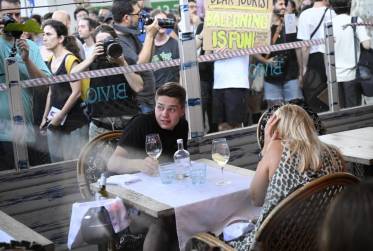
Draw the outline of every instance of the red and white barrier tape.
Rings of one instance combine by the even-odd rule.
[[[344,29],[348,27],[349,26],[373,26],[373,22],[361,22],[357,23],[353,23],[347,24],[342,26],[343,28]]]
[[[71,74],[53,76],[44,78],[38,78],[20,81],[19,83],[22,88],[35,87],[39,86],[55,84],[63,82],[70,82],[88,78],[95,78],[105,76],[121,74],[133,72],[137,72],[161,69],[180,65],[180,59],[175,59],[173,60],[142,64],[132,65],[120,67],[116,67]],[[222,52],[199,56],[197,59],[198,62],[204,62],[213,61],[235,57],[256,54],[267,54],[271,52],[286,50],[323,44],[325,43],[325,39],[316,39],[314,40],[300,41],[280,44],[265,46],[254,48],[235,50],[229,50]],[[7,85],[3,83],[0,86],[0,91],[3,91],[7,89]]]

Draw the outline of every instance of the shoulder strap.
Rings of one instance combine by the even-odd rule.
[[[327,11],[329,8],[327,7],[324,12],[322,17],[321,17],[320,21],[315,29],[312,33],[310,37],[311,40],[312,38],[316,33],[323,22],[325,16]]]
[[[351,26],[353,30],[354,42],[355,58],[355,65],[356,65],[355,67],[357,68],[358,61],[357,56],[357,47],[356,38],[357,40],[356,33],[356,27],[357,26],[353,25]],[[351,24],[356,24],[357,22],[357,16],[352,16],[351,19]]]
[[[74,62],[77,62],[75,61],[79,62],[79,59],[75,56],[71,54],[68,54],[65,61],[65,67],[68,74],[71,72],[72,64],[73,66]]]

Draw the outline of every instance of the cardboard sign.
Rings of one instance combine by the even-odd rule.
[[[205,0],[206,12],[204,26],[204,41],[203,46],[204,50],[212,50],[220,48],[238,49],[258,47],[259,46],[270,45],[270,31],[272,12],[272,0]]]

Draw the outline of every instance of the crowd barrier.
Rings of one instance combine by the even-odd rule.
[[[179,66],[181,63],[180,59],[173,59],[175,60],[162,61],[158,62],[141,64],[95,70],[78,73],[54,76],[42,78],[37,78],[19,81],[20,86],[23,88],[34,87],[55,84],[65,82],[73,82],[81,79],[102,77],[105,76],[121,74],[134,72],[138,72],[161,69],[170,67]],[[309,40],[286,43],[238,50],[227,50],[222,52],[198,56],[196,60],[200,63],[213,61],[241,56],[259,54],[268,54],[271,52],[307,47],[324,44],[326,39],[315,39],[313,40]],[[7,83],[0,83],[0,91],[4,91],[8,89]],[[187,67],[197,62],[187,62],[182,65],[182,67]]]

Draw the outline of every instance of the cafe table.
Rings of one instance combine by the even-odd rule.
[[[1,211],[0,212],[0,242],[10,243],[11,240],[19,241],[25,241],[34,242],[44,247],[46,251],[54,251],[54,243],[49,240],[12,217]]]
[[[336,146],[341,152],[343,156],[346,161],[358,164],[367,165],[373,165],[373,127],[366,127],[357,129],[338,132],[319,136],[320,140],[325,143]]]
[[[224,178],[232,182],[231,184],[220,186],[216,185],[216,181],[221,180],[221,171],[218,165],[211,160],[205,159],[196,160],[207,165],[207,179],[205,184],[192,184],[189,177],[181,181],[176,181],[171,184],[162,184],[159,177],[151,177],[141,173],[137,174],[142,181],[128,184],[129,185],[113,185],[107,184],[106,188],[109,195],[120,197],[127,206],[132,206],[145,213],[156,218],[174,216],[176,221],[176,227],[180,248],[182,251],[188,239],[195,233],[208,231],[216,234],[220,234],[225,226],[231,222],[237,220],[246,220],[255,218],[259,215],[261,208],[252,206],[249,195],[249,187],[255,172],[250,170],[227,164],[224,169]],[[92,185],[93,190],[97,190],[97,184]]]

